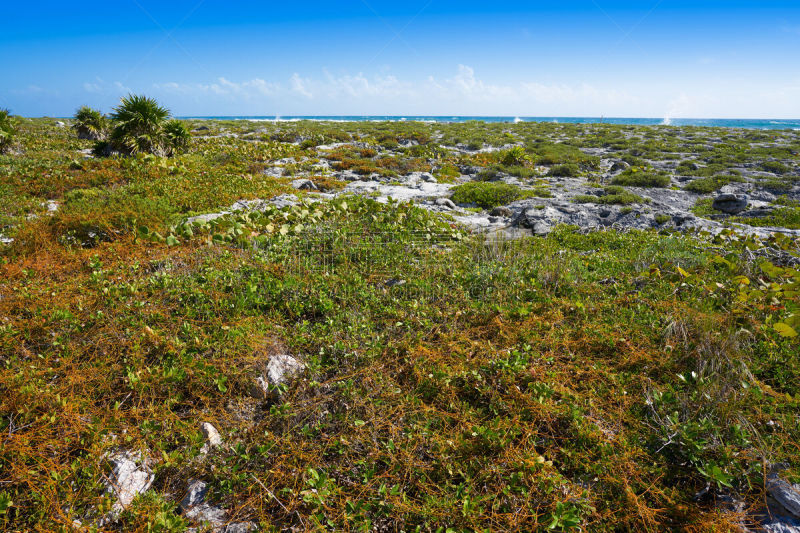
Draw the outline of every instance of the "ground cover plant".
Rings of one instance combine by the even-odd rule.
[[[207,483],[206,503],[224,513],[222,523],[248,524],[265,531],[725,531],[760,521],[767,476],[777,464],[786,480],[800,483],[800,340],[797,237],[673,232],[670,217],[658,212],[655,230],[599,231],[561,225],[542,238],[495,239],[456,222],[452,211],[428,210],[425,196],[415,204],[353,194],[347,186],[367,180],[391,186],[406,175],[415,175],[414,187],[445,187],[450,199],[489,210],[543,191],[531,204],[568,209],[612,209],[591,204],[626,204],[621,210],[653,208],[647,199],[611,182],[603,169],[627,157],[647,158],[657,176],[675,171],[674,153],[689,159],[729,156],[743,178],[728,185],[760,188],[761,162],[776,159],[795,169],[798,136],[730,130],[557,124],[294,123],[188,122],[189,149],[170,158],[147,154],[87,157],[94,143],[47,119],[20,120],[14,154],[0,155],[0,437],[0,522],[6,530],[183,531],[203,523],[181,505],[192,479]],[[252,391],[270,358],[287,353],[303,362],[304,371],[260,397]],[[151,483],[122,508],[110,485],[120,453]],[[771,176],[789,188],[768,204],[770,225],[796,223],[797,194],[791,171]],[[578,165],[584,197],[560,190],[561,177],[547,175],[553,165]],[[338,192],[334,197],[292,185],[300,177]],[[698,215],[715,217],[708,194],[673,190],[702,200]],[[221,441],[213,446],[202,424],[216,427]],[[495,181],[483,181],[480,172],[496,169]],[[750,153],[750,144],[771,143]]]
[[[452,200],[458,204],[475,204],[480,207],[485,208],[491,208],[507,204],[522,198],[537,196],[539,195],[536,190],[525,190],[515,185],[503,183],[483,182],[471,182],[456,186],[453,190]]]

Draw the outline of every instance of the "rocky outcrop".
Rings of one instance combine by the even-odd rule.
[[[715,197],[712,204],[712,208],[728,214],[735,215],[740,213],[746,210],[748,206],[748,197],[745,195],[740,195],[727,193],[725,194],[721,194]]]
[[[296,179],[291,182],[291,186],[296,189],[301,190],[317,190],[317,186],[309,179]]]

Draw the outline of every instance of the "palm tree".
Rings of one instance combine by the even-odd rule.
[[[106,117],[99,111],[93,109],[87,106],[83,106],[75,112],[73,128],[77,133],[79,138],[93,140],[102,140],[107,135],[107,124]]]
[[[16,134],[16,123],[8,110],[4,109],[0,109],[0,154],[7,152],[10,148]]]
[[[169,120],[164,126],[164,132],[167,145],[171,153],[176,153],[184,151],[188,146],[191,136],[190,132],[184,123],[178,120]]]
[[[165,142],[164,125],[170,115],[169,110],[159,105],[155,99],[137,95],[129,95],[121,99],[120,105],[115,108],[111,118],[115,125],[111,134],[111,142],[114,149],[122,153],[132,155],[140,153],[149,153],[162,156],[168,155],[169,150]]]

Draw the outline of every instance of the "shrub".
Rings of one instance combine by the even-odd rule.
[[[503,183],[485,182],[470,182],[455,187],[451,190],[453,191],[452,201],[458,204],[475,204],[482,208],[489,209],[510,203],[526,196],[525,192],[517,186]]]
[[[647,170],[643,170],[636,168],[631,168],[614,177],[611,183],[615,185],[643,187],[665,187],[669,185],[670,181],[670,177],[666,174]]]
[[[519,146],[514,147],[502,152],[499,160],[503,165],[512,166],[521,166],[528,162],[530,158],[523,147]]]
[[[691,175],[697,172],[700,168],[695,161],[687,160],[683,160],[677,165],[676,170],[677,173],[683,175]]]
[[[105,116],[99,111],[86,106],[82,106],[76,112],[74,116],[74,123],[72,127],[76,132],[79,138],[91,140],[100,140],[104,139],[107,133],[107,121]]]
[[[446,164],[434,171],[434,175],[440,183],[449,183],[453,182],[456,178],[460,177],[461,173],[457,167],[451,164]]]
[[[166,137],[167,144],[173,153],[183,152],[188,146],[191,136],[190,132],[184,123],[178,120],[169,120],[164,126],[164,133]]]
[[[765,171],[780,175],[785,174],[789,172],[789,167],[786,165],[778,161],[766,161],[761,164],[761,168]]]
[[[4,109],[0,109],[0,153],[4,153],[8,151],[13,142],[17,130],[15,121],[8,110]]]
[[[742,181],[738,176],[722,175],[718,175],[716,176],[708,177],[696,179],[684,186],[684,190],[700,194],[707,194],[718,190],[732,181]]]
[[[575,177],[579,175],[579,168],[577,164],[568,164],[570,163],[553,166],[549,171],[547,175],[557,177]]]
[[[111,144],[113,149],[128,155],[134,155],[140,153],[148,153],[160,156],[169,156],[188,142],[188,130],[180,123],[176,121],[167,121],[170,115],[169,110],[159,105],[155,99],[137,95],[129,95],[122,99],[121,104],[115,108],[111,116],[115,124],[111,134]]]
[[[634,194],[618,186],[610,186],[603,189],[602,193],[595,195],[575,195],[572,200],[575,203],[594,203],[606,205],[626,205],[638,203],[648,203],[650,200]]]

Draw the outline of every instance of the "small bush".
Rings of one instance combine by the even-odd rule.
[[[761,164],[761,168],[765,171],[780,175],[785,174],[789,172],[789,167],[786,165],[778,161],[766,161]]]
[[[72,126],[80,139],[95,140],[101,140],[105,138],[107,134],[107,121],[105,116],[99,111],[86,106],[83,106],[76,111],[74,118],[74,122]]]
[[[667,187],[670,183],[670,178],[667,174],[657,173],[653,171],[631,168],[614,177],[611,183],[615,185],[642,187]]]
[[[484,182],[469,182],[453,188],[453,192],[452,201],[458,204],[475,204],[485,209],[489,209],[510,203],[526,196],[526,192],[514,185],[502,183]]]
[[[569,164],[562,164],[554,166],[549,170],[548,175],[555,177],[574,177],[579,176],[580,170],[577,164]]]
[[[184,124],[176,120],[168,120],[170,116],[169,110],[159,105],[155,99],[137,95],[129,95],[121,100],[121,104],[115,109],[111,116],[114,123],[114,127],[110,135],[111,147],[115,150],[128,155],[134,155],[140,153],[146,153],[162,156],[169,156],[184,149],[188,144],[190,137],[188,130]]]
[[[640,203],[644,204],[649,202],[649,200],[625,190],[621,187],[610,186],[603,189],[602,193],[597,195],[577,195],[571,200],[575,203],[593,203],[607,205],[626,205]]]
[[[457,178],[461,176],[459,169],[455,166],[450,164],[446,164],[434,171],[434,175],[440,183],[451,183]]]
[[[184,123],[178,120],[169,120],[164,126],[164,133],[166,137],[166,143],[171,151],[174,153],[179,153],[185,151],[189,144],[191,137],[191,135],[188,129]]]
[[[719,176],[708,177],[696,179],[683,187],[684,190],[700,194],[707,194],[718,190],[732,181],[741,181],[741,179],[735,176],[725,175],[717,175]]]
[[[521,166],[528,162],[530,158],[523,147],[519,146],[516,146],[508,150],[501,152],[501,155],[499,159],[502,164],[508,166]]]

